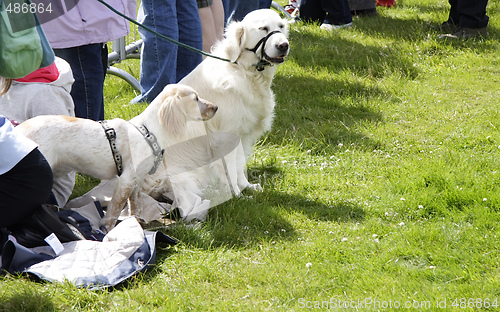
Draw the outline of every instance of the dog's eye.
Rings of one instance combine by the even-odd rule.
[[[280,24],[279,27],[280,29],[284,29],[285,25],[284,27],[284,24]]]
[[[269,32],[269,28],[266,26],[262,26],[264,27],[260,27],[259,29],[264,31]]]

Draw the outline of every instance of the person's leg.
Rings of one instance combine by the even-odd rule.
[[[195,0],[176,0],[179,42],[183,43],[187,45],[201,50],[203,49],[202,30],[200,18],[198,11],[197,5]],[[178,49],[177,57],[176,78],[175,82],[179,81],[192,71],[202,60],[202,54],[180,47]]]
[[[449,17],[447,21],[447,23],[452,23],[450,24],[454,25],[458,26],[460,21],[460,14],[458,10],[458,0],[449,0],[450,8]]]
[[[486,28],[488,24],[489,18],[486,13],[487,0],[458,0],[457,5],[457,10],[460,15],[459,25],[460,27],[469,28],[475,29]]]
[[[60,49],[54,49],[55,55],[65,60],[69,63],[72,70],[75,81],[72,86],[71,93],[75,106],[75,116],[95,120],[104,120],[104,107],[103,90],[105,75],[105,64],[103,64],[102,49],[103,45],[102,43],[93,44],[70,48]]]
[[[204,7],[198,9],[200,18],[202,25],[203,49],[204,52],[210,53],[210,50],[214,43],[217,39],[215,28],[215,22],[214,17],[212,13],[211,7]]]
[[[322,22],[326,16],[326,12],[322,10],[320,0],[302,0],[300,4],[299,9],[300,19],[306,22]]]
[[[220,0],[213,0],[213,3],[211,7],[213,16],[214,18],[216,34],[218,40],[222,40],[223,39],[224,31],[225,15],[224,11],[223,2]]]
[[[327,13],[323,21],[324,24],[339,25],[344,25],[352,23],[352,16],[349,5],[348,0],[321,0],[321,9]]]
[[[163,89],[167,84],[176,83],[177,51],[179,46],[155,35],[140,27],[138,27],[141,37],[144,41],[141,50],[140,75],[141,95],[132,100],[133,103],[142,102],[151,102]],[[178,31],[177,16],[175,0],[142,0],[140,6],[137,20],[143,25],[152,29],[174,40],[179,40]]]
[[[241,21],[248,13],[259,8],[259,0],[229,0],[227,3],[227,8],[225,7],[225,13],[226,22],[233,20],[237,21]]]
[[[487,0],[449,0],[451,7],[449,20],[442,25],[449,25],[458,26],[453,32],[439,36],[440,39],[463,39],[487,37],[488,35],[487,27],[489,18],[486,13]]]
[[[269,9],[271,7],[272,1],[273,0],[259,0],[259,9]]]
[[[21,221],[29,215],[42,204],[46,203],[51,195],[52,184],[53,180],[52,171],[48,163],[38,149],[35,149],[26,156],[15,166],[11,170],[0,176],[0,228],[13,225]]]
[[[212,5],[198,9],[202,26],[203,42],[203,51],[210,53],[211,48],[217,40],[222,40],[223,36],[224,24],[224,14],[221,0],[213,0]]]

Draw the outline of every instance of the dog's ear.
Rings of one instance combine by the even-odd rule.
[[[226,27],[225,36],[226,42],[228,43],[225,47],[225,52],[228,58],[233,62],[237,60],[241,53],[244,48],[245,36],[245,28],[241,22],[232,22]]]
[[[186,115],[182,101],[179,95],[175,94],[170,96],[165,97],[162,102],[158,111],[158,116],[160,123],[167,131],[171,136],[176,136],[183,132],[185,126],[187,122]]]

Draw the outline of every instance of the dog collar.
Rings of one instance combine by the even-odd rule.
[[[104,130],[107,138],[109,142],[111,150],[115,163],[117,169],[118,175],[119,176],[122,174],[123,170],[123,166],[122,157],[118,150],[116,143],[116,132],[114,128],[108,127],[107,122],[105,121],[99,121],[99,122]]]
[[[274,65],[266,60],[266,56],[268,56],[265,52],[265,46],[268,39],[273,35],[277,33],[281,33],[280,31],[276,30],[269,33],[264,37],[259,40],[259,41],[253,49],[248,49],[247,47],[247,50],[253,52],[257,55],[257,51],[261,46],[261,52],[260,59],[259,63],[255,64],[257,70],[262,72],[265,68],[265,66],[270,66]]]
[[[164,151],[165,150],[160,147],[154,134],[149,131],[145,125],[142,125],[138,126],[134,125],[136,128],[143,136],[146,141],[150,146],[153,151],[153,153],[155,157],[154,165],[153,166],[149,172],[150,175],[155,173],[159,165],[163,158]]]

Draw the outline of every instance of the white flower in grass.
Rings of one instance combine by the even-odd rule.
[[[308,262],[308,264],[307,262],[305,266],[307,267],[305,268],[309,268],[308,269],[312,267],[312,263]]]
[[[348,238],[345,237],[340,240],[343,242],[344,242],[348,241]]]
[[[483,198],[483,202],[486,202],[487,200],[487,198]]]
[[[401,222],[397,225],[402,226],[406,225],[405,224],[404,222]]]
[[[375,243],[379,243],[380,242],[378,238],[375,238],[374,241]]]
[[[401,201],[405,201],[405,198],[400,198]]]
[[[424,208],[423,205],[418,205],[419,210],[420,209],[423,209]]]

